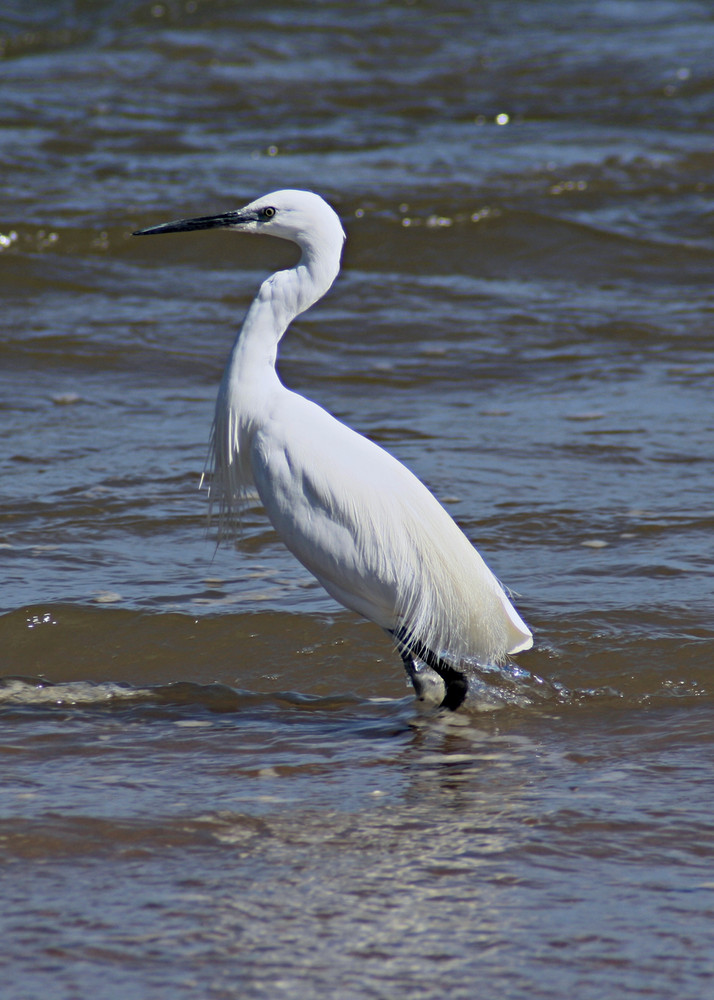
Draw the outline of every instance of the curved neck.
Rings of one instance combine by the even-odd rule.
[[[254,378],[260,369],[275,369],[278,344],[293,319],[306,310],[326,293],[332,284],[339,270],[339,259],[331,262],[318,255],[312,255],[306,247],[299,262],[292,268],[276,272],[263,282],[247,313],[233,348],[230,365],[234,378]]]
[[[303,242],[301,259],[293,268],[276,272],[264,281],[249,309],[236,339],[218,391],[211,442],[210,481],[211,496],[220,505],[222,518],[230,519],[231,511],[252,480],[250,461],[250,436],[261,421],[270,415],[269,396],[282,390],[275,368],[278,344],[292,320],[326,293],[339,272],[341,243],[338,249],[333,240],[326,250],[315,249],[313,243]]]

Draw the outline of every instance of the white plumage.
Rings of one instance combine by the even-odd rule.
[[[247,488],[254,486],[277,533],[288,548],[336,600],[392,633],[418,694],[423,694],[424,683],[415,661],[422,660],[442,677],[446,689],[443,704],[455,709],[463,700],[467,687],[462,668],[470,661],[496,663],[532,645],[532,635],[477,551],[428,489],[393,456],[333,417],[318,405],[281,385],[275,367],[278,343],[292,320],[325,294],[338,274],[344,235],[338,216],[323,199],[311,192],[286,190],[267,195],[234,212],[165,224],[140,231],[139,235],[222,227],[242,232],[271,234],[297,243],[302,253],[295,267],[275,273],[262,284],[237,337],[219,389],[211,441],[210,490],[224,521],[236,511]]]

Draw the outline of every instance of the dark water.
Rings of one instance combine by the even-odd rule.
[[[0,19],[1,550],[0,923],[6,997],[19,998],[491,998],[714,997],[713,617],[714,12],[710,4],[674,0],[487,2],[50,3],[6,4]],[[512,673],[485,677],[483,711],[445,718],[417,712],[392,649],[376,628],[337,609],[282,548],[257,506],[249,510],[241,543],[216,550],[199,484],[217,384],[236,327],[262,275],[293,260],[290,247],[216,232],[141,242],[130,231],[168,219],[227,210],[277,187],[312,187],[336,205],[349,236],[342,275],[326,300],[297,322],[281,347],[282,378],[394,452],[431,485],[510,588],[537,641]]]

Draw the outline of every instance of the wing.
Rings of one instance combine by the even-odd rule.
[[[531,645],[531,635],[480,555],[428,489],[389,453],[340,422],[306,398],[283,390],[252,438],[250,452],[253,477],[268,516],[284,543],[338,602],[392,631],[402,626],[431,649],[448,651],[451,655],[493,661]]]

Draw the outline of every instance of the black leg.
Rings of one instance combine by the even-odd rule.
[[[444,682],[446,692],[440,706],[454,711],[464,702],[468,689],[468,683],[465,674],[453,667],[435,654],[422,643],[410,637],[403,627],[397,633],[393,633],[407,673],[418,697],[423,697],[424,685],[418,674],[414,661],[415,657],[421,660],[441,677]]]

